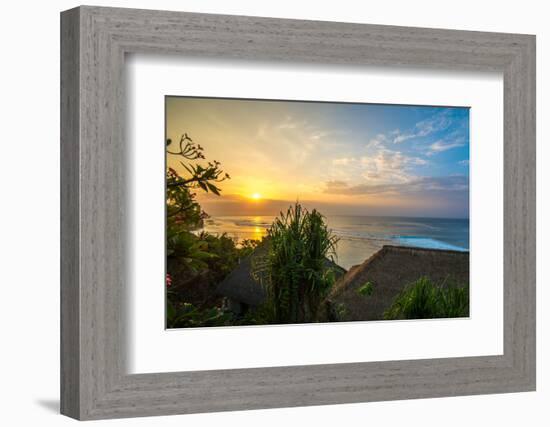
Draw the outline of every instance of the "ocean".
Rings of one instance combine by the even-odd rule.
[[[328,226],[339,239],[336,250],[336,262],[346,269],[361,263],[387,244],[405,246],[463,251],[469,251],[469,219],[461,219],[394,217],[343,216],[326,216]],[[212,217],[205,220],[203,231],[213,234],[225,233],[239,241],[246,239],[260,239],[266,235],[267,231],[275,217],[271,216],[225,216],[223,217]]]

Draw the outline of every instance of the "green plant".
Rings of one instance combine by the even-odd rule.
[[[236,326],[257,325],[266,325],[274,323],[273,307],[267,302],[256,307],[248,309],[241,317],[235,317],[234,321],[232,324]]]
[[[287,210],[286,214],[281,213],[275,220],[269,230],[267,239],[269,246],[267,257],[263,262],[256,263],[254,276],[260,279],[267,289],[269,302],[272,306],[274,318],[277,323],[298,323],[316,320],[319,305],[334,283],[335,277],[333,271],[327,267],[327,257],[333,258],[335,254],[335,246],[338,240],[327,227],[323,216],[316,210],[309,212],[298,203]]]
[[[441,302],[440,300],[441,312],[445,315],[441,317],[455,318],[456,317],[467,317],[469,314],[469,290],[467,286],[451,286],[441,291]]]
[[[258,242],[254,240],[245,240],[238,246],[235,239],[228,236],[226,232],[219,235],[214,235],[204,232],[198,234],[197,239],[202,242],[204,249],[213,256],[207,262],[209,270],[215,277],[213,278],[216,282],[220,281],[237,266],[239,260],[252,253]]]
[[[370,296],[372,293],[374,289],[374,287],[372,283],[370,282],[366,282],[366,283],[362,285],[358,288],[356,292],[361,296]]]
[[[426,277],[422,277],[404,288],[394,300],[391,306],[384,314],[384,319],[419,319],[440,318],[463,317],[468,316],[469,310],[469,291],[467,286],[448,285],[442,284],[438,286]]]
[[[191,163],[196,161],[205,160],[204,149],[201,145],[197,144],[185,133],[180,138],[178,151],[172,151],[168,148],[173,144],[171,138],[166,141],[166,154],[182,158],[179,162],[186,172],[186,176],[179,174],[174,168],[168,168],[166,172],[166,198],[167,208],[166,213],[169,220],[168,226],[175,224],[184,225],[189,229],[201,227],[203,219],[207,216],[196,201],[196,195],[193,190],[198,189],[215,194],[219,196],[221,191],[217,184],[231,177],[223,172],[218,161],[209,161],[205,166],[198,163]]]
[[[188,267],[191,271],[195,272],[201,269],[208,268],[208,261],[219,256],[214,253],[208,251],[208,243],[198,238],[198,237],[184,229],[179,229],[176,227],[168,227],[166,239],[167,251],[167,256],[177,258],[180,262]]]
[[[179,172],[172,168],[166,169],[166,218],[167,280],[166,298],[167,304],[167,324],[169,328],[207,326],[217,326],[236,323],[237,318],[221,309],[222,299],[216,292],[216,287],[237,265],[240,259],[251,254],[257,245],[257,241],[247,239],[239,244],[226,234],[214,235],[198,231],[207,215],[196,200],[196,191],[202,191],[220,196],[221,190],[219,183],[231,177],[222,171],[220,164],[217,160],[206,162],[203,147],[195,143],[187,134],[183,134],[176,146],[169,138],[166,142],[166,152],[171,160],[179,160]]]
[[[336,305],[335,310],[336,318],[339,319],[343,319],[347,316],[349,312],[345,304],[344,303],[340,303]]]
[[[166,308],[167,326],[169,328],[200,327],[215,326],[223,326],[231,324],[232,316],[230,313],[224,312],[219,308],[215,307],[202,310],[189,303],[183,303],[178,305],[171,303],[168,299]]]

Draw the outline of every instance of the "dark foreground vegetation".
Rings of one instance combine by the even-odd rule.
[[[415,282],[405,287],[401,293],[396,297],[392,305],[384,314],[385,320],[404,319],[424,319],[447,318],[467,317],[469,313],[469,290],[467,286],[461,286],[453,284],[445,286],[436,284],[426,277],[422,277]]]
[[[241,258],[250,254],[256,245],[255,241],[244,241],[237,247],[234,240],[225,235],[216,236],[205,233],[193,233],[201,228],[207,215],[196,201],[196,191],[204,191],[219,195],[221,190],[218,184],[231,177],[223,172],[218,161],[207,162],[203,153],[204,149],[193,141],[188,135],[184,134],[174,150],[172,140],[167,140],[167,153],[176,157],[187,172],[186,176],[180,176],[173,168],[168,168],[166,175],[166,189],[167,215],[166,228],[167,273],[166,282],[167,289],[166,320],[168,328],[207,326],[220,326],[233,324],[232,315],[222,309],[222,300],[215,292],[215,287],[238,263]],[[202,159],[206,162],[206,166],[199,164]]]
[[[199,232],[207,215],[196,200],[196,191],[208,192],[220,196],[220,184],[231,177],[222,170],[219,162],[206,160],[203,148],[185,133],[177,144],[167,140],[167,153],[177,159],[186,172],[183,176],[170,167],[166,174],[167,227],[166,234],[167,264],[166,289],[166,324],[168,328],[266,324],[303,323],[325,321],[326,298],[335,286],[339,267],[334,263],[337,239],[327,227],[325,219],[316,209],[310,212],[297,203],[291,206],[274,221],[263,241],[246,240],[237,242],[225,234],[217,235]],[[422,276],[415,282],[404,288],[384,314],[384,319],[412,319],[468,316],[468,286],[436,284]],[[217,293],[217,286],[245,259],[251,259],[251,275],[265,290],[266,297],[264,302],[256,306],[237,311],[230,308],[227,299]],[[357,290],[357,298],[369,298],[375,287],[368,281]],[[338,321],[337,317],[328,320]]]

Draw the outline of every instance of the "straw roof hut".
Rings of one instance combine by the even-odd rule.
[[[452,283],[462,284],[469,284],[469,252],[394,246],[386,245],[380,250],[360,265],[352,267],[335,285],[325,302],[325,309],[322,321],[353,321],[382,320],[384,311],[390,307],[394,299],[405,286],[425,275],[435,283],[444,285]],[[366,296],[359,295],[358,289],[368,282],[372,283],[372,293]]]
[[[253,257],[262,257],[267,255],[268,248],[268,244],[265,243],[258,246],[250,256],[243,258],[239,264],[217,287],[216,292],[219,295],[227,298],[228,308],[237,313],[241,313],[252,307],[256,307],[262,304],[266,300],[267,296],[266,291],[262,285],[252,277],[253,261]],[[326,267],[333,269],[337,278],[342,277],[347,271],[330,260],[326,259]]]

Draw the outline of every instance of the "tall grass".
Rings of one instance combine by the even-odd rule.
[[[319,305],[334,283],[334,274],[327,266],[326,257],[333,259],[335,252],[335,246],[338,240],[327,227],[323,216],[316,210],[309,212],[298,203],[287,210],[286,214],[281,213],[275,220],[268,231],[269,249],[265,266],[264,280],[273,311],[274,319],[277,323],[297,323],[314,321],[317,316]]]
[[[415,282],[404,288],[401,292],[394,300],[391,307],[384,314],[384,319],[419,319],[444,318],[467,317],[469,314],[469,291],[468,286],[447,285],[447,286],[442,285],[438,286],[426,277],[422,277]]]

